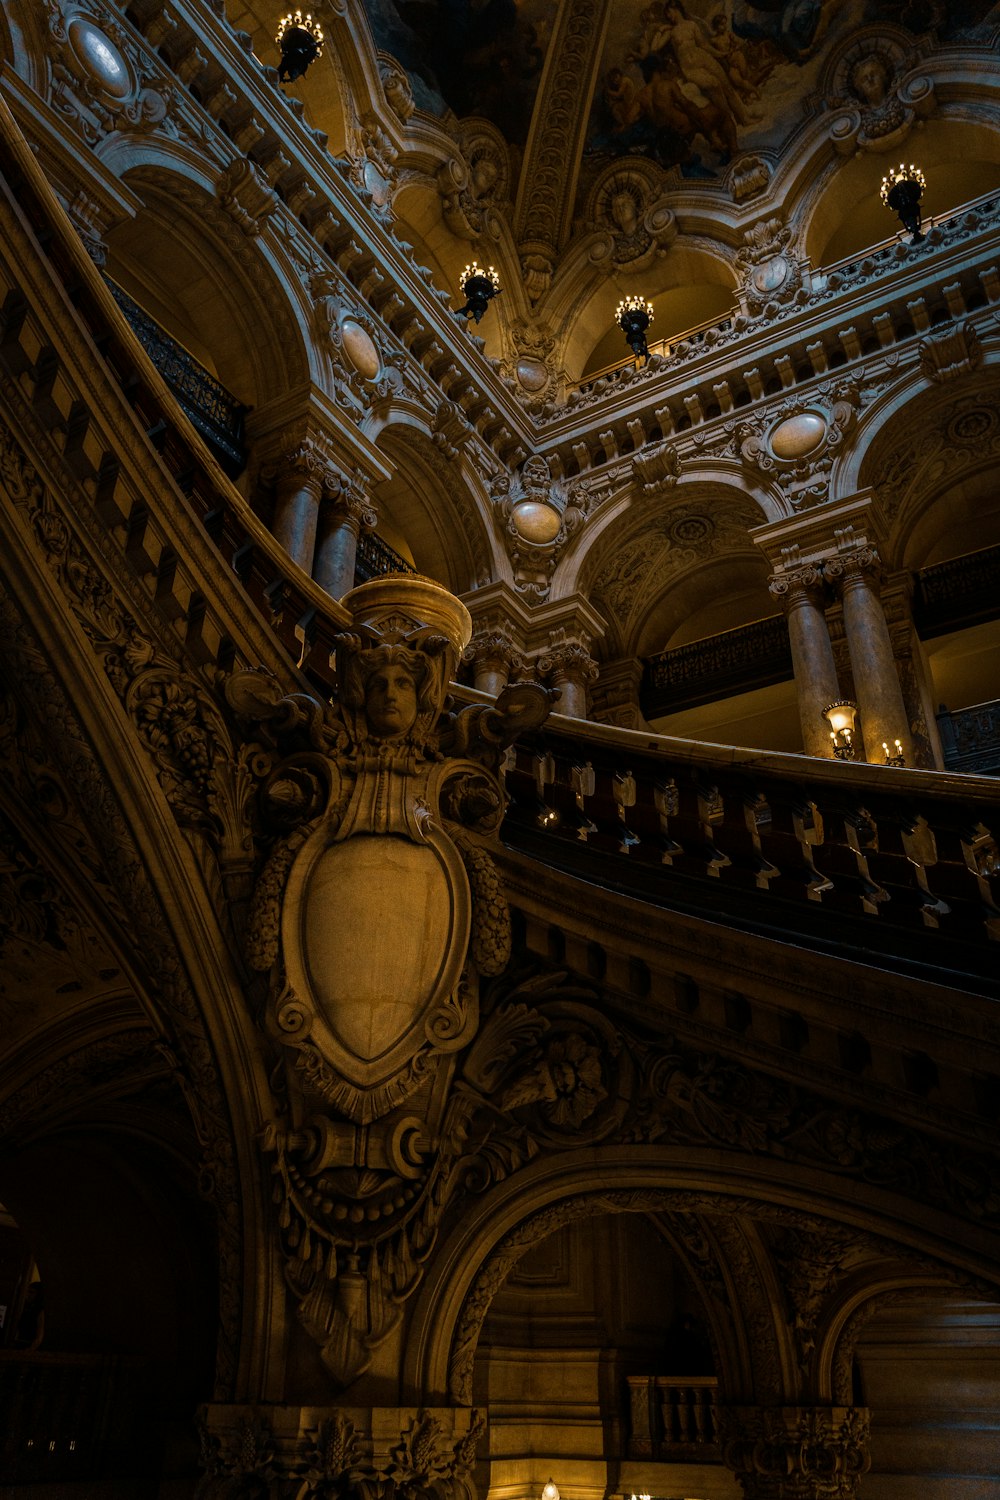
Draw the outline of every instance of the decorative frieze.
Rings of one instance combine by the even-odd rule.
[[[717,1414],[723,1462],[738,1478],[745,1500],[855,1500],[861,1480],[870,1467],[870,1418],[866,1408],[802,1407],[764,1408],[722,1406]]]

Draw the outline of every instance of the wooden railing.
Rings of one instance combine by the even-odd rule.
[[[998,884],[1000,880],[1000,783],[992,780],[690,743],[569,720],[554,720],[551,727],[509,752],[505,782],[511,802],[503,832],[508,845],[572,875],[625,892],[641,900],[827,952],[857,951],[885,967],[979,993],[1000,995]]]

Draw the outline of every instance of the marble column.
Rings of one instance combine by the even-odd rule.
[[[578,718],[586,718],[588,711],[588,683],[595,681],[598,675],[598,666],[585,647],[577,643],[566,643],[551,647],[536,660],[538,675],[549,680],[559,695],[553,709],[556,713]]]
[[[826,758],[832,758],[830,727],[822,711],[841,696],[832,647],[824,610],[823,579],[817,567],[807,566],[792,572],[775,574],[769,585],[770,593],[781,605],[786,617],[802,731],[803,747],[806,754]]]
[[[510,639],[502,631],[483,629],[475,632],[469,645],[463,653],[463,660],[472,665],[474,687],[479,690],[497,697],[510,680],[512,673],[517,673],[522,668],[523,658]]]
[[[914,623],[912,609],[914,576],[906,570],[883,580],[881,595],[914,748],[914,766],[924,769],[944,769],[944,756],[936,714],[937,704],[926,650]]]
[[[362,526],[372,530],[377,523],[377,514],[358,484],[345,482],[338,491],[325,499],[321,507],[318,539],[313,574],[316,582],[337,600],[354,587],[358,540]]]
[[[275,499],[271,529],[274,536],[292,559],[308,574],[312,570],[322,483],[321,475],[300,462],[289,461],[287,465],[281,465],[274,472]]]
[[[845,630],[851,661],[862,733],[869,761],[878,764],[884,761],[883,743],[894,754],[898,738],[907,765],[914,766],[914,748],[888,625],[879,594],[880,563],[875,548],[865,547],[854,552],[839,554],[824,563],[824,574],[837,588],[841,598]]]
[[[856,1500],[861,1479],[870,1466],[870,1418],[866,1408],[833,1407],[719,1408],[718,1425],[723,1462],[735,1474],[746,1500]]]

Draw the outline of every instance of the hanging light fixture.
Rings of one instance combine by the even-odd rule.
[[[926,180],[921,170],[915,165],[900,164],[883,178],[880,190],[881,201],[896,213],[911,237],[911,243],[922,241],[920,201],[926,186]]]
[[[650,356],[645,334],[653,319],[653,304],[641,296],[633,295],[622,300],[618,305],[616,312],[616,318],[629,346],[637,359],[647,362]]]
[[[833,753],[836,758],[842,760],[853,760],[857,757],[853,741],[856,706],[851,700],[837,700],[821,712],[831,726],[831,738]]]
[[[457,316],[471,318],[478,324],[488,307],[491,300],[502,291],[498,274],[493,265],[483,269],[475,261],[465,267],[460,282],[461,288],[467,300],[465,306],[458,310]]]
[[[281,61],[278,72],[279,82],[291,82],[304,75],[309,66],[321,55],[324,38],[322,29],[309,12],[304,15],[299,9],[283,17],[279,24],[276,41],[281,53]]]

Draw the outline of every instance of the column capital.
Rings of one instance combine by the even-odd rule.
[[[543,677],[552,677],[555,683],[568,680],[582,684],[596,680],[599,672],[598,664],[585,646],[577,642],[567,641],[554,644],[536,659],[535,663],[538,674]]]
[[[868,545],[853,550],[836,554],[823,562],[823,574],[839,591],[849,585],[866,585],[877,593],[882,573],[882,563],[876,548]]]
[[[523,669],[524,660],[523,653],[505,631],[495,628],[480,628],[475,631],[469,644],[464,650],[462,660],[481,668],[491,667],[509,674]]]
[[[356,470],[349,476],[332,469],[328,469],[324,475],[324,490],[327,502],[334,519],[342,519],[361,528],[372,530],[378,525],[378,514],[369,494],[369,479],[360,470]]]
[[[322,494],[329,471],[329,458],[322,445],[306,437],[275,456],[260,469],[260,479],[264,484],[277,485],[294,480],[298,486],[313,491],[317,499]]]
[[[731,1407],[718,1409],[717,1422],[724,1464],[737,1476],[746,1500],[855,1500],[861,1478],[870,1467],[870,1415],[866,1408],[832,1407]]]
[[[200,1492],[206,1496],[253,1495],[259,1500],[275,1500],[294,1492],[309,1500],[353,1491],[398,1500],[417,1494],[435,1493],[443,1500],[469,1500],[477,1446],[486,1430],[486,1411],[475,1408],[365,1408],[210,1404],[199,1412],[204,1474]]]
[[[771,576],[768,586],[770,594],[786,612],[804,599],[811,598],[819,603],[823,593],[823,574],[818,566],[810,565],[793,570],[777,572]]]

